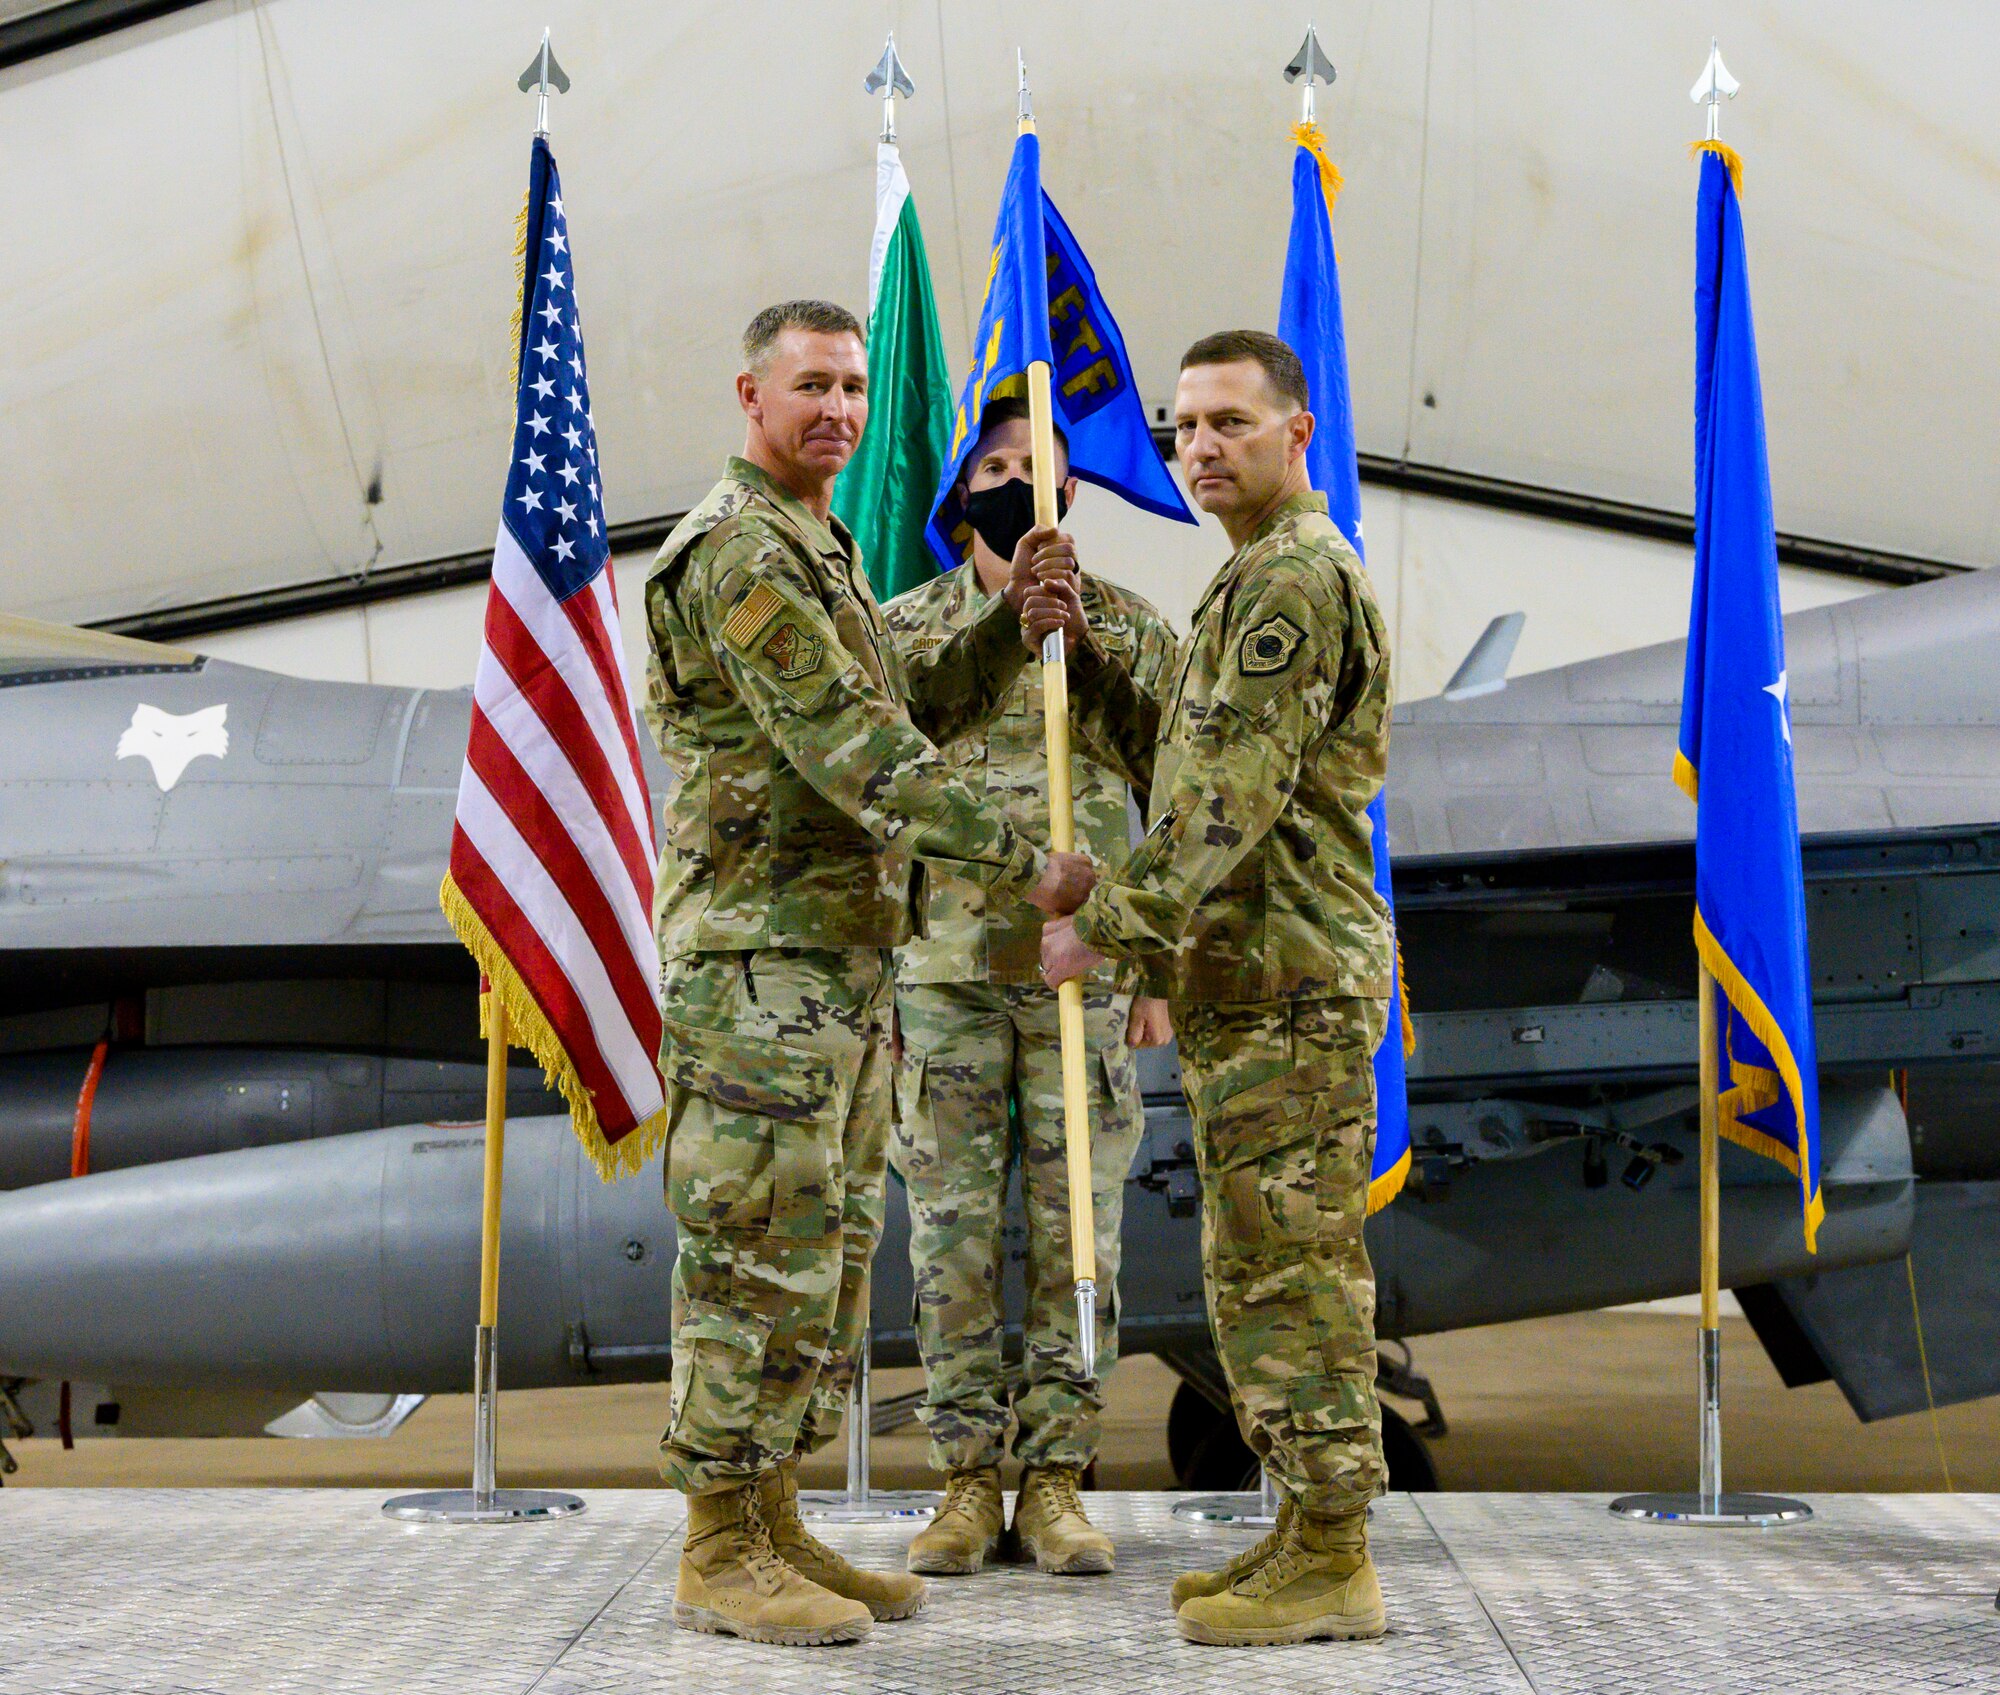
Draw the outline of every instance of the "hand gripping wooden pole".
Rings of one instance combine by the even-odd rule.
[[[1082,1369],[1096,1375],[1096,1283],[1087,1054],[1081,979],[1072,979],[1058,989],[1066,1155],[1072,1252]],[[1042,652],[1044,713],[1049,785],[1051,847],[1060,852],[1075,852],[1065,637],[1059,629],[1045,639]],[[1036,525],[1051,528],[1058,523],[1050,365],[1037,360],[1027,370]]]

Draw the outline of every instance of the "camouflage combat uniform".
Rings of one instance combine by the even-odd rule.
[[[1133,1056],[1124,1039],[1130,1000],[1108,967],[1086,984],[1085,1025],[1089,1056],[1093,1208],[1100,1306],[1095,1370],[1080,1362],[1073,1297],[1057,998],[1039,979],[1040,911],[952,875],[930,876],[925,936],[898,950],[896,995],[904,1044],[891,1160],[908,1187],[919,1343],[927,1378],[926,1423],[934,1468],[951,1471],[998,1465],[1004,1455],[1010,1399],[1019,1422],[1016,1455],[1027,1467],[1087,1466],[1096,1455],[1102,1377],[1117,1360],[1116,1288],[1124,1181],[1144,1125]],[[975,788],[1000,801],[1014,826],[1035,841],[1048,838],[1049,810],[1040,666],[1031,664],[1014,684],[996,718],[942,745],[945,757]],[[1096,646],[1123,662],[1141,691],[1160,690],[1177,651],[1171,631],[1146,602],[1086,575],[1081,589]],[[906,658],[924,655],[981,616],[991,598],[968,565],[899,596],[884,608],[885,620]],[[1072,760],[1077,845],[1107,865],[1122,857],[1129,840],[1125,783],[1080,755]],[[1002,1363],[1002,1231],[1010,1170],[1019,1160],[1028,1232],[1024,1366],[1013,1385]]]
[[[1171,999],[1202,1182],[1204,1273],[1216,1341],[1245,1437],[1282,1486],[1311,1514],[1334,1514],[1363,1505],[1385,1482],[1374,1379],[1374,1283],[1362,1236],[1375,1124],[1371,1055],[1384,1027],[1391,961],[1387,910],[1373,889],[1371,830],[1364,811],[1384,780],[1390,703],[1387,636],[1364,571],[1314,494],[1287,500],[1229,560],[1205,594],[1158,721],[1144,693],[1104,697],[1098,734],[1151,790],[1149,834],[1076,913],[1079,938],[1106,955],[1145,957]]]
[[[731,458],[725,477],[670,536],[644,586],[651,651],[646,718],[679,783],[668,803],[654,909],[661,954],[669,1131],[665,1185],[680,1237],[673,1289],[673,1398],[660,1464],[667,1483],[692,1494],[741,1483],[834,1434],[867,1318],[868,1268],[880,1233],[890,1112],[891,949],[913,934],[912,856],[924,856],[1013,899],[1040,879],[1046,855],[949,769],[933,745],[991,714],[1028,660],[1015,615],[1001,598],[953,641],[906,665],[890,641],[843,524],[821,520],[748,462]]]

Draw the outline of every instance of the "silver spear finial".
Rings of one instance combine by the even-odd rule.
[[[1713,141],[1719,138],[1719,112],[1721,100],[1735,97],[1740,85],[1724,65],[1716,39],[1712,37],[1710,54],[1701,76],[1690,91],[1691,102],[1707,105],[1707,139]]]
[[[536,56],[518,80],[517,86],[521,91],[538,90],[536,136],[546,138],[548,134],[549,91],[552,84],[559,92],[569,92],[570,80],[553,55],[549,29],[545,27],[541,43]]]
[[[882,57],[864,81],[864,90],[869,94],[881,93],[883,102],[882,142],[893,145],[897,139],[895,120],[895,103],[899,95],[906,99],[914,96],[915,88],[896,51],[894,32],[890,30]]]
[[[1025,65],[1024,53],[1017,48],[1018,114],[1019,125],[1023,128],[1033,127],[1033,117],[1031,92]]]
[[[1320,47],[1314,26],[1309,24],[1304,40],[1298,52],[1285,68],[1284,75],[1287,82],[1303,81],[1302,102],[1302,122],[1309,124],[1315,122],[1315,81],[1322,81],[1331,88],[1336,78],[1335,68]]]

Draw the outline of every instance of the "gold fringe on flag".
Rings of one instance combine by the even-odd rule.
[[[1692,763],[1686,758],[1685,754],[1677,749],[1673,762],[1672,775],[1674,782],[1690,800],[1698,804],[1699,798],[1698,772]]]
[[[522,336],[529,190],[524,189],[522,203],[515,220],[514,269],[515,282],[513,306],[510,317],[510,332],[517,348],[517,367]]]
[[[1330,219],[1344,180],[1341,173],[1327,156],[1325,138],[1317,122],[1302,122],[1293,126],[1291,133],[1292,141],[1312,153],[1318,164],[1324,194]]]
[[[1805,1134],[1804,1092],[1800,1073],[1786,1034],[1710,930],[1698,905],[1694,917],[1694,938],[1698,954],[1734,1010],[1773,1057],[1779,1069],[1775,1072],[1737,1058],[1733,1051],[1725,1055],[1731,1087],[1718,1090],[1719,1134],[1756,1153],[1774,1160],[1801,1180],[1804,1236],[1807,1251],[1816,1253],[1816,1231],[1824,1216],[1823,1196],[1810,1187],[1810,1171],[1801,1156],[1805,1149],[1794,1150],[1745,1121],[1749,1115],[1788,1098],[1802,1141]]]
[[[1729,172],[1735,192],[1740,199],[1742,192],[1743,164],[1740,155],[1734,150],[1718,140],[1710,139],[1696,141],[1689,144],[1689,157],[1695,160],[1705,153],[1713,153],[1723,161]]]
[[[592,1097],[547,1019],[510,960],[448,873],[440,888],[440,903],[450,925],[473,957],[489,986],[480,998],[481,1035],[487,1031],[491,996],[497,995],[506,1013],[510,1041],[527,1049],[541,1065],[546,1082],[559,1091],[569,1106],[572,1128],[602,1179],[608,1182],[637,1173],[666,1139],[669,1121],[664,1106],[613,1143],[605,1138]]]
[[[1367,1215],[1372,1216],[1390,1204],[1404,1188],[1412,1163],[1412,1149],[1406,1148],[1396,1165],[1370,1182],[1367,1203]]]
[[[1404,966],[1399,933],[1394,937],[1396,976],[1400,991],[1398,1001],[1403,1049],[1406,1060],[1414,1056],[1417,1040],[1417,1036],[1409,1009],[1409,992],[1407,974]]]
[[[1397,1164],[1369,1182],[1367,1213],[1370,1217],[1393,1201],[1404,1187],[1412,1164],[1413,1148],[1407,1147]],[[1400,1023],[1400,1039],[1406,1061],[1415,1054],[1416,1033],[1409,1009],[1408,983],[1403,961],[1400,938],[1398,933],[1393,939],[1396,979],[1399,988],[1397,1007]]]

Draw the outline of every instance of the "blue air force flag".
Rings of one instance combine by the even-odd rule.
[[[1338,273],[1330,226],[1330,206],[1339,186],[1338,173],[1324,155],[1324,142],[1316,125],[1300,125],[1294,130],[1293,207],[1277,334],[1297,352],[1305,368],[1315,432],[1306,454],[1311,485],[1326,497],[1330,516],[1359,555],[1363,553],[1359,484]],[[1378,1129],[1369,1187],[1369,1212],[1385,1207],[1402,1188],[1411,1160],[1406,1063],[1413,1036],[1405,1016],[1400,951],[1393,958],[1388,1028],[1375,1056]],[[1375,888],[1394,912],[1384,795],[1378,794],[1368,812],[1373,831]]]
[[[997,216],[972,363],[954,415],[951,441],[925,533],[945,569],[961,564],[971,537],[956,486],[987,403],[1005,394],[1025,395],[1026,368],[1037,360],[1051,364],[1053,416],[1067,438],[1071,474],[1112,490],[1145,510],[1193,524],[1195,519],[1154,445],[1124,344],[1088,262],[1040,183],[1038,137],[1030,131],[1018,137]]]
[[[1740,161],[1718,143],[1702,144],[1696,255],[1696,483],[1695,570],[1675,779],[1697,804],[1695,942],[1718,987],[1720,1133],[1784,1165],[1800,1179],[1806,1243],[1811,1250],[1821,1216],[1816,1058],[1785,659],[1764,425],[1739,199]]]

